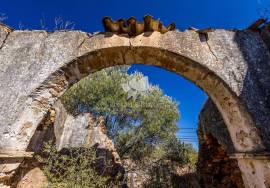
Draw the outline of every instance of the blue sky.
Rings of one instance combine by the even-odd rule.
[[[0,13],[4,13],[9,18],[5,20],[6,24],[14,28],[31,29],[41,29],[40,19],[42,19],[47,29],[53,29],[55,24],[53,19],[60,17],[67,21],[71,21],[75,23],[75,29],[88,32],[103,31],[101,20],[103,16],[110,16],[114,19],[123,18],[127,18],[130,16],[135,16],[139,19],[146,14],[150,14],[161,20],[165,25],[171,22],[175,22],[179,31],[189,27],[202,28],[210,27],[217,28],[236,28],[240,29],[245,28],[251,23],[262,16],[269,16],[270,8],[270,0],[180,0],[138,0],[134,1],[100,0],[32,0],[0,0]],[[149,77],[150,82],[159,85],[167,95],[171,96],[180,103],[181,119],[179,123],[180,127],[189,128],[197,128],[198,114],[207,97],[205,93],[188,81],[173,73],[154,67],[135,65],[129,71],[139,70]],[[180,131],[179,136],[192,138],[193,145],[197,148],[196,134],[194,130],[190,134],[188,130]],[[265,11],[268,6],[269,11]]]

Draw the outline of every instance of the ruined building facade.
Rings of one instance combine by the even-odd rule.
[[[57,31],[50,33],[42,30],[28,31],[12,30],[5,26],[0,25],[0,104],[1,108],[0,115],[0,179],[8,178],[18,167],[24,158],[30,155],[27,149],[40,123],[57,100],[69,87],[91,73],[115,65],[143,64],[157,66],[174,72],[188,79],[206,92],[216,106],[224,121],[234,150],[227,156],[235,160],[240,171],[245,187],[270,187],[270,161],[269,157],[270,145],[270,75],[270,34],[267,27],[259,31],[245,30],[232,31],[219,29],[204,33],[191,30],[181,31],[169,31],[165,33],[157,32],[145,32],[139,35],[130,37],[126,35],[107,33],[92,34],[79,31]]]

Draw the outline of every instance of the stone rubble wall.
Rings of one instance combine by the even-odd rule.
[[[197,170],[199,175],[200,181],[202,188],[216,188],[214,187],[223,188],[244,188],[244,186],[240,170],[236,159],[230,159],[229,154],[234,152],[234,150],[230,136],[223,120],[220,114],[215,106],[212,101],[208,99],[200,113],[199,118],[198,136],[199,142],[199,153],[197,166]]]
[[[65,148],[78,147],[95,147],[97,150],[97,156],[100,160],[97,161],[98,169],[96,169],[101,171],[106,168],[106,170],[103,174],[111,176],[113,178],[124,173],[120,158],[111,139],[110,140],[106,134],[106,129],[104,126],[104,122],[102,117],[94,118],[90,113],[86,113],[75,116],[68,113],[60,101],[58,101],[49,111],[47,115],[38,127],[29,145],[28,150],[38,152],[42,149],[44,142],[53,141],[59,151]],[[34,160],[25,160],[17,170],[17,174],[12,178],[10,183],[20,188],[39,187],[41,188],[46,180],[42,172],[38,163]],[[110,167],[106,167],[106,160],[111,162]],[[45,181],[37,181],[34,179],[40,179]]]
[[[145,164],[138,164],[135,162],[129,159],[125,159],[121,161],[124,167],[125,167],[127,179],[127,185],[131,188],[145,188],[150,186],[150,187],[154,186],[153,184],[149,185],[149,183],[153,183],[153,176],[152,172],[159,169],[156,168],[162,166],[160,165],[165,165],[167,170],[166,173],[167,183],[165,179],[164,182],[163,186],[165,186],[165,182],[166,182],[166,186],[170,188],[176,186],[181,186],[181,188],[201,188],[199,184],[198,178],[194,168],[193,168],[188,165],[181,165],[177,162],[175,162],[167,160],[163,160],[161,164],[160,162],[158,167],[154,165],[158,165],[153,163],[153,161],[149,161],[149,163],[145,162],[143,163]]]
[[[31,141],[28,149],[36,152],[40,150],[44,141],[53,140],[55,143],[58,150],[65,148],[76,147],[92,147],[96,145],[100,148],[105,148],[114,153],[116,160],[120,160],[120,158],[115,150],[114,145],[111,139],[109,139],[106,133],[106,129],[104,125],[104,121],[102,117],[94,117],[89,113],[85,113],[77,115],[73,115],[68,113],[63,105],[59,99],[55,104],[49,111],[48,115],[44,119],[38,127],[36,132]],[[53,131],[48,131],[49,128]],[[43,136],[47,134],[49,136]]]

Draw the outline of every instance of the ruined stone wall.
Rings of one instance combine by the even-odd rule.
[[[198,136],[199,142],[199,154],[197,168],[202,188],[216,188],[214,187],[223,188],[242,188],[244,187],[240,169],[239,170],[238,164],[236,159],[230,159],[229,154],[234,152],[234,150],[230,136],[222,118],[216,107],[211,100],[208,100],[200,113],[199,118]]]
[[[96,160],[97,170],[104,175],[108,175],[112,178],[121,178],[121,174],[124,175],[124,170],[122,166],[120,158],[114,147],[112,140],[108,138],[102,117],[95,118],[90,113],[86,113],[75,116],[68,113],[60,101],[58,101],[50,110],[38,127],[34,135],[31,140],[28,150],[37,153],[41,152],[44,142],[53,141],[59,151],[63,149],[75,147],[96,147],[98,162]],[[27,188],[31,187],[42,188],[46,182],[46,178],[40,168],[40,164],[34,159],[25,159],[10,180],[5,182],[8,185],[12,185],[12,187]]]
[[[151,32],[143,33],[135,37],[129,37],[125,35],[116,35],[112,33],[103,33],[91,34],[79,31],[56,31],[51,33],[46,31],[14,31],[5,26],[0,24],[0,117],[0,150],[2,158],[7,158],[14,152],[19,155],[20,160],[9,159],[1,160],[0,167],[0,178],[12,173],[20,164],[22,158],[37,127],[48,111],[57,100],[70,86],[91,73],[104,68],[116,65],[142,64],[158,66],[183,76],[204,90],[213,101],[221,113],[228,130],[235,149],[238,153],[238,162],[246,182],[250,179],[255,180],[245,185],[261,187],[270,185],[270,181],[266,181],[270,174],[269,160],[270,142],[270,101],[270,78],[269,27],[259,32],[250,30],[229,30],[217,29],[207,33],[201,33],[194,30],[178,31],[170,31],[164,34],[157,32]],[[246,153],[251,154],[247,160]]]

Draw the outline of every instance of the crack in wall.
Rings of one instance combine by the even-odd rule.
[[[5,44],[7,39],[9,36],[11,32],[7,32],[7,34],[4,39],[1,45],[0,46],[0,51],[4,46]]]
[[[77,48],[78,49],[82,47],[86,40],[86,38],[83,38],[83,39],[80,43]]]
[[[211,47],[207,41],[206,39],[206,43],[209,49],[209,50],[215,58],[218,63],[218,58],[215,54],[211,48]]]
[[[217,56],[212,49],[209,43],[208,42],[209,38],[207,33],[199,33],[199,35],[201,42],[205,42],[211,54],[215,57],[216,61],[217,63],[218,61],[218,57]]]

